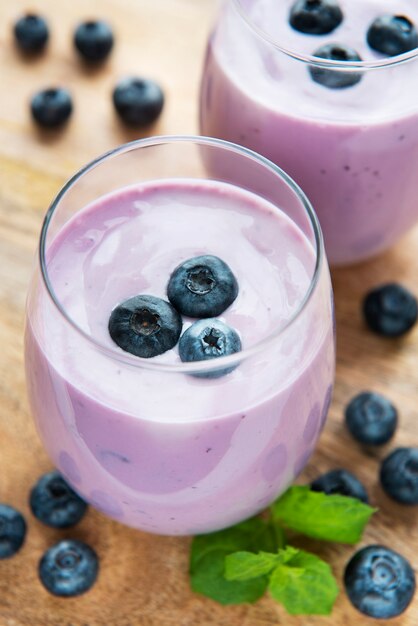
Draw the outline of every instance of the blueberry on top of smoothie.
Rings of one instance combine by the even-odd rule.
[[[32,13],[28,13],[17,20],[14,26],[14,35],[16,43],[20,50],[27,54],[37,54],[43,51],[49,39],[49,29],[46,20],[41,16]]]
[[[236,278],[227,264],[216,256],[208,255],[203,255],[186,260],[172,272],[167,288],[168,300],[184,315],[197,318],[213,317],[221,314],[231,305],[238,295],[238,284]]]
[[[81,520],[85,513],[88,505],[73,490],[64,479],[59,472],[53,471],[42,476],[31,490],[29,503],[32,511],[36,518],[47,525],[56,528],[67,528],[76,524]]]
[[[351,473],[344,469],[334,469],[320,476],[312,482],[310,486],[313,491],[322,492],[329,495],[337,494],[359,499],[361,501],[368,504],[368,497],[366,489],[360,481]]]
[[[397,427],[398,416],[396,408],[387,398],[380,394],[372,392],[362,392],[353,398],[347,406],[345,412],[345,419],[348,429],[353,437],[362,444],[371,445],[382,445],[388,442],[393,436]]]
[[[397,552],[380,545],[370,545],[358,551],[347,564],[344,575],[344,583],[346,592],[353,605],[362,613],[368,616],[379,619],[389,619],[400,615],[409,605],[414,595],[415,589],[415,574],[409,562]]]
[[[415,26],[408,17],[401,15],[382,15],[375,19],[367,31],[367,42],[371,48],[383,54],[390,56],[395,56],[405,53],[418,47],[418,33]]]
[[[361,73],[355,72],[342,72],[335,69],[329,69],[310,65],[309,70],[313,80],[323,86],[332,89],[342,89],[353,86],[359,82],[362,77]],[[322,46],[313,53],[313,56],[324,59],[342,62],[358,62],[362,60],[355,50],[341,43],[330,43]]]
[[[31,100],[31,111],[34,121],[41,126],[45,128],[57,128],[65,124],[71,115],[73,108],[72,99],[70,94],[65,88],[53,88],[43,89],[36,93]]]
[[[21,513],[12,507],[8,505],[0,503],[0,559],[8,558],[14,555],[22,546],[24,542],[26,534],[26,523]]]
[[[381,336],[393,338],[401,336],[406,333],[413,327],[417,320],[418,316],[418,305],[417,300],[411,292],[401,285],[394,283],[389,283],[378,287],[370,291],[366,296],[363,303],[363,312],[366,322],[370,329]]]
[[[113,48],[114,38],[112,30],[109,24],[102,20],[90,20],[80,24],[75,30],[74,39],[74,44],[77,50],[85,61],[97,63],[107,58]]]
[[[306,34],[319,35],[328,34],[337,28],[343,20],[343,14],[337,2],[330,0],[296,0],[290,11],[289,22],[294,29]]]
[[[418,448],[397,448],[389,456],[385,458],[381,466],[380,473],[380,480],[383,488],[387,495],[401,504],[414,505],[418,505]]]
[[[160,298],[149,295],[138,295],[123,302],[114,309],[111,314],[108,327],[111,338],[123,350],[142,358],[150,358],[162,354],[176,345],[179,339],[182,328],[182,319],[177,310],[168,302]]]
[[[71,597],[80,595],[90,589],[96,580],[98,573],[99,567],[97,554],[90,546],[78,540],[62,540],[47,550],[43,556],[39,564],[39,572],[40,580],[48,591],[54,595],[64,597]]]
[[[146,126],[156,121],[162,111],[164,104],[164,94],[160,86],[154,81],[149,79],[132,77],[121,80],[116,86],[113,92],[113,103],[116,111],[122,121],[126,124],[132,126]]]
[[[218,319],[205,319],[197,321],[188,328],[182,336],[179,343],[179,351],[180,357],[183,362],[190,362],[210,360],[236,353],[241,350],[241,342],[238,333],[232,328]],[[199,377],[217,378],[231,372],[235,366],[225,368],[204,373],[205,372],[194,374]]]

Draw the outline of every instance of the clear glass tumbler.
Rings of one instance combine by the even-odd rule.
[[[193,534],[212,531],[233,524],[262,510],[292,482],[312,453],[326,417],[332,393],[335,364],[332,292],[320,229],[310,203],[294,182],[274,164],[246,149],[222,141],[195,137],[158,137],[126,144],[90,163],[67,182],[49,208],[41,231],[39,253],[28,296],[25,341],[27,386],[31,408],[41,438],[52,461],[81,496],[109,516],[142,530],[164,534]],[[140,358],[120,349],[99,325],[104,301],[120,300],[120,288],[132,268],[117,266],[117,238],[103,235],[123,232],[136,251],[148,246],[152,253],[135,268],[135,280],[147,292],[145,278],[158,275],[158,262],[172,249],[181,250],[183,233],[198,238],[203,249],[217,209],[208,202],[199,203],[200,190],[209,184],[222,189],[222,199],[230,193],[242,193],[254,204],[267,202],[273,218],[282,216],[299,234],[297,240],[312,261],[305,267],[293,256],[277,274],[289,283],[288,303],[276,302],[277,309],[291,308],[269,332],[251,343],[243,341],[243,351],[211,360],[183,364],[180,359]],[[148,185],[173,190],[186,183],[196,191],[196,201],[187,224],[179,218],[179,206],[174,200],[153,232],[151,245],[142,231],[141,219],[152,219],[161,208],[133,197]],[[274,241],[256,239],[260,221],[246,219],[245,227],[252,254],[260,255],[262,264],[274,250]],[[230,308],[238,326],[244,320],[248,328],[256,326],[260,304],[256,299],[254,311],[238,311],[243,293]],[[238,269],[245,260],[235,248],[231,240],[220,237],[217,245]],[[102,225],[83,231],[83,224],[89,213]],[[66,263],[57,263],[57,251],[65,249]],[[95,266],[94,285],[89,284],[89,271]],[[298,287],[306,273],[306,287],[301,294]],[[100,238],[106,243],[91,257]],[[107,202],[117,192],[118,203]]]
[[[235,142],[258,152],[282,167],[302,188],[314,206],[323,231],[327,255],[331,265],[348,264],[368,258],[386,249],[415,224],[418,218],[418,100],[414,95],[418,92],[418,48],[400,55],[387,57],[368,46],[366,36],[368,28],[375,18],[383,13],[407,16],[418,26],[418,6],[413,0],[338,0],[344,15],[343,21],[333,32],[323,35],[308,35],[294,30],[289,24],[289,11],[295,0],[226,0],[209,41],[201,87],[200,106],[201,134]],[[325,44],[333,48],[333,57],[344,59],[347,46],[358,52],[361,61],[329,60],[313,56]],[[311,9],[313,13],[320,3],[312,2]]]

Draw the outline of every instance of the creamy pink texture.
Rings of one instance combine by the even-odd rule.
[[[64,321],[41,285],[34,283],[29,300],[29,321],[26,334],[26,362],[29,396],[39,431],[52,459],[79,492],[101,510],[123,522],[151,532],[181,534],[204,532],[229,525],[259,511],[285,488],[303,466],[312,451],[324,422],[332,392],[334,357],[329,275],[323,266],[313,297],[291,327],[262,351],[242,362],[233,372],[219,379],[198,379],[187,374],[149,369],[139,358],[132,366],[118,360],[122,352],[110,339],[107,328],[110,312],[120,301],[142,292],[164,297],[169,274],[182,260],[204,253],[215,254],[230,264],[240,286],[239,297],[220,318],[238,330],[245,350],[287,323],[300,307],[309,287],[315,267],[315,253],[305,236],[286,215],[258,197],[223,183],[177,180],[127,188],[102,198],[79,213],[63,228],[48,249],[48,275],[57,297],[74,323],[115,354],[109,358]],[[174,366],[179,360],[176,347],[151,362]]]
[[[329,89],[312,81],[305,63],[292,59],[260,39],[236,12],[231,1],[224,10],[209,44],[201,89],[201,134],[222,138],[247,146],[275,162],[294,178],[308,195],[319,217],[330,262],[334,264],[348,263],[366,258],[386,248],[413,225],[418,217],[417,191],[418,169],[418,106],[411,94],[418,91],[418,60],[390,68],[365,72],[359,84],[345,89]],[[381,12],[408,15],[418,26],[418,7],[413,0],[395,0],[383,3],[379,0],[340,0],[345,20],[334,32],[325,36],[312,36],[299,33],[288,25],[288,12],[294,0],[241,0],[250,19],[283,47],[304,54],[310,54],[326,43],[341,42],[357,50],[364,61],[384,59],[366,45],[366,32],[371,23]]]

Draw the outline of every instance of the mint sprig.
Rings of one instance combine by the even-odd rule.
[[[362,536],[364,529],[375,509],[354,498],[340,495],[327,495],[321,492],[313,492],[306,486],[293,486],[271,506],[273,519],[286,527],[313,538],[333,542],[352,544],[359,542]]]
[[[228,529],[214,533],[195,537],[192,543],[190,562],[191,589],[225,605],[256,602],[268,589],[273,598],[282,604],[291,615],[329,615],[338,594],[338,587],[329,565],[314,554],[287,545],[282,525],[314,538],[345,543],[354,543],[360,540],[365,526],[375,510],[359,501],[348,497],[313,492],[307,487],[292,487],[270,507],[270,517],[256,517]]]
[[[283,605],[290,614],[297,615],[329,615],[338,595],[338,587],[329,565],[318,557],[310,553],[289,546],[275,554],[260,552],[256,554],[248,552],[240,552],[229,555],[225,558],[225,579],[230,580],[249,580],[270,574],[268,588],[271,596]]]

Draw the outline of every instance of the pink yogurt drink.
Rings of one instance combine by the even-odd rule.
[[[160,138],[128,144],[97,161],[72,178],[50,208],[42,231],[40,249],[41,269],[36,269],[29,295],[26,332],[26,368],[29,399],[38,430],[49,456],[73,487],[88,501],[114,519],[146,531],[165,534],[192,534],[212,531],[233,524],[262,510],[292,482],[312,453],[328,412],[334,376],[333,308],[329,274],[315,217],[305,197],[288,177],[256,155],[214,140]],[[167,300],[167,284],[172,271],[187,259],[206,254],[217,256],[230,266],[240,287],[236,299],[218,318],[239,333],[243,350],[233,355],[202,362],[182,363],[177,345],[158,356],[143,359],[121,349],[109,336],[109,315],[122,302],[141,293]],[[229,164],[235,154],[237,171],[241,164],[258,169],[256,187],[282,188],[281,198],[289,198],[289,212],[252,190],[250,178],[246,187],[206,177],[204,164],[209,152],[220,159],[228,153]],[[183,333],[196,320],[183,316]],[[214,377],[222,368],[230,372]]]
[[[344,15],[341,23],[328,34],[317,35],[298,32],[289,23],[289,14],[295,0],[229,0],[224,6],[209,42],[201,89],[201,134],[222,138],[249,147],[276,163],[292,176],[309,197],[318,215],[324,235],[326,251],[331,264],[346,264],[365,259],[389,247],[416,222],[418,215],[418,99],[412,95],[418,93],[418,49],[395,56],[388,56],[371,48],[366,37],[370,25],[382,14],[406,16],[418,27],[418,3],[414,0],[336,0]],[[312,79],[312,54],[327,43],[348,46],[357,52],[363,62],[321,61],[332,75],[358,76],[360,80],[344,88],[330,88]]]

